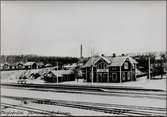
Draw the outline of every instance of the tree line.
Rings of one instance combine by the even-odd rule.
[[[70,64],[75,63],[79,61],[79,58],[75,57],[66,57],[50,56],[46,56],[30,55],[1,55],[0,58],[0,63],[6,63],[13,64],[19,62],[43,62],[44,64],[48,64],[48,63],[53,65],[53,66],[57,65],[57,61],[59,65]]]
[[[150,58],[151,70],[153,74],[160,74],[158,75],[162,74],[160,75],[164,74],[164,63],[166,63],[167,57],[165,52],[163,52],[159,53],[159,55],[158,60],[157,57],[156,53],[151,53],[139,54],[132,57],[138,62],[137,67],[139,70],[145,73],[149,72],[148,71],[148,65],[149,67],[148,62],[148,58]]]

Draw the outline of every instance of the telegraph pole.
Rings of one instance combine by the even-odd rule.
[[[58,80],[59,75],[58,73],[57,78],[57,83],[59,82],[59,78]],[[57,63],[57,72],[58,70],[58,61]]]
[[[150,74],[150,56],[148,59],[148,79],[150,80],[151,79]]]
[[[92,76],[91,74],[92,78],[91,80],[93,85],[93,56],[92,47],[91,50],[91,59],[92,67],[91,65],[92,69],[91,72],[92,70]]]

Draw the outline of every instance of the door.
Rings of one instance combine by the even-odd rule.
[[[103,82],[107,82],[107,73],[103,73]]]
[[[112,81],[117,81],[117,73],[112,73]]]
[[[98,82],[102,82],[102,78],[101,73],[98,73]]]

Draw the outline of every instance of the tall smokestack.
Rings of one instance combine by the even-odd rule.
[[[80,46],[80,58],[84,57],[82,55],[82,43]]]

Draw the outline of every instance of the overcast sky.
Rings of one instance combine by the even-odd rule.
[[[6,1],[1,3],[1,54],[33,54],[55,56],[73,56],[80,57],[80,44],[83,43],[83,56],[90,56],[90,47],[94,48],[94,53],[103,53],[106,55],[112,55],[112,53],[119,53],[117,54],[126,53],[136,52],[157,51],[166,51],[166,2],[164,1],[94,1]]]

